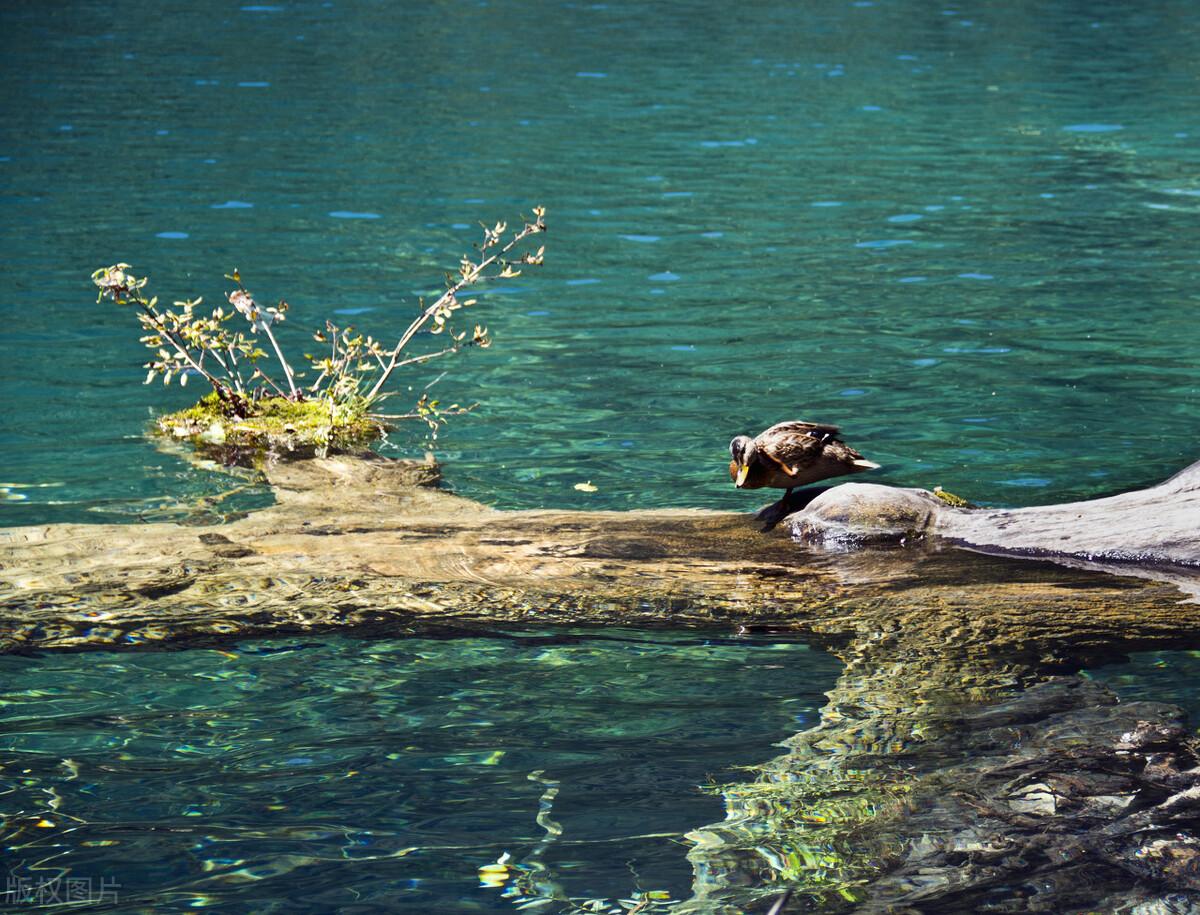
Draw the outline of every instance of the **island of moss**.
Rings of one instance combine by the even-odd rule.
[[[159,417],[156,424],[160,432],[173,438],[190,442],[203,451],[248,451],[301,456],[336,451],[359,449],[382,436],[386,429],[382,421],[369,413],[366,405],[352,402],[335,403],[325,398],[297,402],[281,397],[264,398],[257,403],[252,414],[246,417],[233,416],[216,393],[209,393],[191,407]]]

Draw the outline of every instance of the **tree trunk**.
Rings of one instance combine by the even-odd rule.
[[[437,489],[435,466],[365,457],[339,457],[279,464],[268,469],[277,504],[215,529],[176,524],[43,526],[0,530],[0,650],[102,647],[178,641],[210,641],[298,629],[356,626],[404,632],[414,627],[532,622],[786,627],[829,645],[932,620],[952,638],[973,640],[976,627],[987,633],[988,650],[1017,650],[1067,662],[1079,646],[1119,653],[1129,647],[1180,642],[1200,621],[1200,604],[1187,603],[1178,587],[1192,572],[1180,564],[1167,583],[1101,577],[1051,564],[1015,561],[944,548],[944,537],[983,548],[1043,553],[1085,561],[1064,545],[1084,547],[1083,557],[1119,558],[1102,547],[1125,529],[1137,537],[1135,547],[1120,554],[1129,574],[1162,575],[1162,568],[1127,559],[1192,561],[1196,535],[1186,519],[1197,511],[1197,466],[1152,489],[1088,503],[1000,512],[955,510],[922,491],[850,483],[828,490],[787,522],[797,537],[839,542],[908,536],[908,547],[837,552],[764,535],[748,515],[692,510],[614,512],[496,511]],[[1153,523],[1163,524],[1156,544]]]
[[[847,483],[822,492],[785,520],[795,539],[845,548],[872,542],[927,538],[982,551],[1015,556],[1044,557],[1082,566],[1172,580],[1193,593],[1200,591],[1200,461],[1155,487],[1095,500],[1015,509],[970,509],[953,507],[925,490],[888,487],[875,484]]]

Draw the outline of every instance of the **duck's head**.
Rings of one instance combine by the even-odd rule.
[[[731,440],[729,447],[732,459],[730,466],[730,475],[738,488],[743,488],[747,478],[751,465],[757,456],[756,449],[753,439],[745,435],[740,435]]]

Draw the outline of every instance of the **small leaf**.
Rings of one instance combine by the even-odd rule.
[[[573,488],[578,491],[591,493],[598,491],[598,487],[592,484],[590,480],[583,483],[576,483]]]

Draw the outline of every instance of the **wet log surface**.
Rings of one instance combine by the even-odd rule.
[[[496,511],[438,489],[435,466],[368,458],[344,457],[273,465],[268,471],[278,504],[217,528],[179,524],[41,526],[0,530],[0,650],[74,649],[170,642],[182,644],[323,627],[370,626],[382,628],[508,622],[779,626],[805,633],[826,646],[864,640],[880,651],[899,633],[922,633],[959,648],[1074,665],[1081,656],[1184,643],[1197,621],[1197,606],[1184,600],[1200,573],[1186,564],[1128,563],[1120,568],[1135,578],[1092,575],[1084,567],[1113,557],[1093,552],[1066,558],[1079,568],[974,555],[948,546],[939,529],[964,543],[962,516],[995,517],[1002,526],[1014,512],[960,512],[918,491],[849,483],[829,490],[769,536],[748,515],[692,510],[612,512]],[[835,516],[857,545],[881,540],[888,529],[908,545],[839,551],[788,541],[786,529],[803,539],[830,539]],[[912,501],[934,503],[923,539],[904,526]],[[880,493],[899,507],[881,522]]]
[[[685,510],[630,512],[495,511],[436,489],[436,467],[344,456],[269,467],[277,505],[219,527],[178,524],[48,526],[0,530],[0,650],[14,652],[198,645],[262,635],[345,627],[391,635],[503,625],[681,626],[785,630],[828,648],[847,664],[817,727],[794,737],[786,753],[725,792],[728,820],[693,832],[694,896],[680,912],[766,911],[786,886],[795,890],[787,912],[812,907],[900,912],[1117,910],[1167,898],[1199,899],[1197,759],[1176,710],[1148,703],[1124,705],[1071,672],[1142,649],[1200,647],[1200,603],[1196,602],[1200,473],[1197,464],[1156,488],[1090,503],[1010,511],[952,509],[924,492],[850,483],[827,490],[769,535],[749,515]],[[1002,552],[1057,560],[1008,558]]]
[[[1200,461],[1154,487],[1095,500],[1015,509],[971,509],[952,507],[928,491],[858,483],[843,484],[823,492],[787,520],[791,531],[798,540],[848,546],[884,539],[935,537],[942,541],[1015,556],[1046,557],[1093,564],[1099,568],[1161,569],[1175,567],[1190,571],[1200,567]]]

